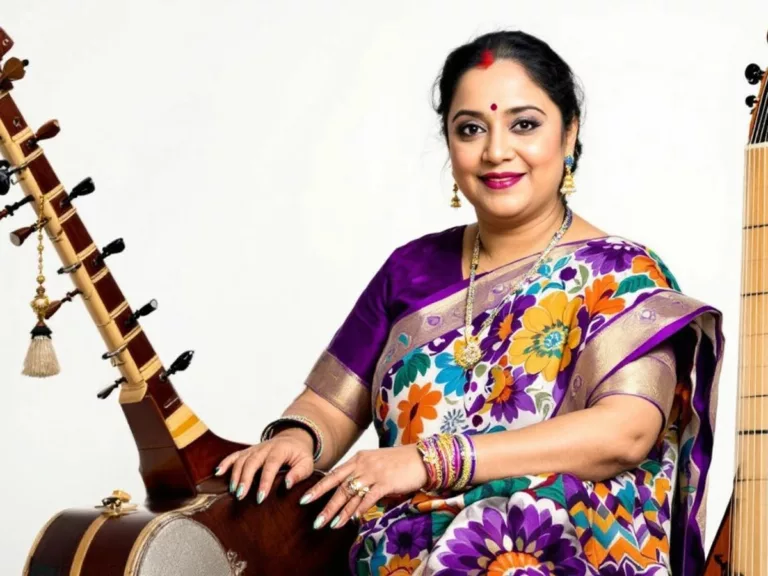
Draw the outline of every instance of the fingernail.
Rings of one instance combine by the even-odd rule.
[[[312,496],[311,493],[307,493],[301,498],[299,504],[304,505],[308,503],[312,500]]]
[[[358,519],[358,515],[356,511],[351,517],[351,518],[353,521],[357,521]]]
[[[241,483],[238,487],[237,489],[236,496],[239,499],[241,499],[243,494],[244,489],[244,485]]]
[[[322,525],[324,523],[325,519],[323,515],[319,515],[316,519],[313,526],[314,529],[319,529]]]
[[[292,487],[293,483],[291,479],[287,478],[286,477],[285,482],[286,488],[289,489]]]
[[[235,491],[235,482],[232,480],[231,479],[229,486],[229,492],[232,493]]]
[[[332,521],[330,525],[331,530],[332,529],[336,527],[340,521],[340,517],[338,514]]]
[[[221,471],[220,467],[217,466],[214,471],[215,475],[217,476],[221,475]]]
[[[264,501],[265,496],[265,492],[262,490],[263,491],[259,491],[257,495],[257,503],[260,504]]]

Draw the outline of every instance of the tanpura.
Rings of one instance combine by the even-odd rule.
[[[57,121],[49,121],[33,132],[11,95],[14,85],[25,76],[28,61],[8,57],[0,71],[0,155],[0,195],[7,193],[12,184],[18,183],[25,197],[0,211],[0,219],[12,217],[26,204],[35,210],[37,220],[11,233],[11,242],[20,247],[36,236],[38,247],[38,287],[31,304],[37,317],[23,373],[42,378],[59,372],[48,322],[64,304],[78,298],[83,301],[107,348],[100,357],[120,371],[120,377],[97,395],[103,399],[119,387],[119,401],[138,448],[141,475],[148,495],[142,507],[131,504],[129,495],[117,489],[96,507],[66,510],[54,515],[36,537],[28,556],[23,575],[42,576],[65,574],[72,576],[195,576],[338,574],[347,573],[347,554],[356,533],[353,523],[339,531],[313,531],[312,522],[330,496],[308,506],[299,506],[298,497],[323,475],[318,471],[288,493],[283,482],[275,482],[274,494],[259,506],[255,497],[239,501],[230,496],[223,480],[213,476],[214,467],[227,455],[246,446],[216,436],[179,396],[169,378],[190,366],[192,351],[183,352],[167,369],[151,344],[140,321],[158,308],[155,299],[136,309],[128,303],[106,261],[125,250],[125,242],[120,237],[99,248],[82,221],[76,205],[96,190],[88,177],[68,191],[58,179],[40,144],[56,136],[61,130]],[[63,265],[57,271],[70,277],[76,289],[51,303],[45,291],[43,232],[52,243]],[[10,37],[0,28],[0,61],[14,45]]]
[[[760,84],[758,95],[750,95],[745,101],[752,111],[745,154],[745,179],[743,196],[741,294],[739,332],[739,353],[737,395],[737,423],[735,475],[732,495],[705,566],[705,576],[768,576],[768,94],[766,87],[768,76],[757,64],[750,64],[745,71],[749,84]]]

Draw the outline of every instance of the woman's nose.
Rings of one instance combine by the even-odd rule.
[[[510,137],[502,130],[491,130],[485,150],[485,159],[490,163],[499,164],[509,159],[514,156],[513,146]]]

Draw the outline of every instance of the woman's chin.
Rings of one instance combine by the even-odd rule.
[[[513,218],[525,212],[530,203],[528,197],[522,194],[506,193],[499,193],[495,194],[484,194],[478,203],[474,204],[479,208],[490,218],[507,219]]]

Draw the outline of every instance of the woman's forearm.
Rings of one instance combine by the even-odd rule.
[[[307,387],[289,406],[283,414],[301,415],[311,419],[320,429],[323,435],[323,452],[315,467],[321,470],[328,470],[337,463],[352,446],[363,432],[348,416],[313,391]],[[287,428],[277,434],[290,434],[308,441],[312,446],[312,436],[302,429],[294,428]]]
[[[654,405],[641,398],[626,396],[614,396],[603,399],[593,407],[561,416],[521,429],[473,436],[477,457],[476,471],[473,483],[477,484],[500,478],[547,473],[570,473],[583,480],[600,481],[636,466],[644,459],[656,440],[662,423],[661,413]]]

